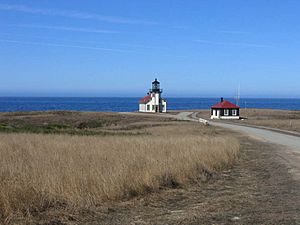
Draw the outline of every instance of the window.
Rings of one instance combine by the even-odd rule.
[[[224,116],[229,116],[229,109],[224,109]]]
[[[147,105],[147,111],[150,111],[150,105]]]
[[[237,110],[235,109],[232,110],[232,115],[235,116],[237,116]]]
[[[156,110],[155,109],[155,106],[153,104],[152,106],[152,111]]]

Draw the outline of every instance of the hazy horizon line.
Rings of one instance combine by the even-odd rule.
[[[45,96],[41,95],[43,96],[0,96],[0,98],[139,98],[143,97],[143,95],[135,96],[125,96],[127,97],[121,96]],[[227,96],[224,95],[223,97],[207,96],[200,97],[194,96],[165,96],[162,98],[180,98],[185,99],[189,98],[202,99],[218,99],[222,98],[227,99],[236,99],[235,97],[231,97]],[[241,97],[240,100],[243,99],[300,99],[300,95],[299,97],[292,97],[266,96],[259,97],[257,96],[247,96],[245,97]]]

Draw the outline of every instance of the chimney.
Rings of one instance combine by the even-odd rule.
[[[221,98],[221,102],[225,101],[224,100],[222,96]]]

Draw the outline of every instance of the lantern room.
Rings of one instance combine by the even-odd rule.
[[[150,93],[162,93],[162,89],[160,89],[160,83],[157,79],[156,77],[155,79],[152,83],[152,89],[150,89]]]

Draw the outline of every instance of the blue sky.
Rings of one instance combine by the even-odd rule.
[[[42,0],[0,0],[0,96],[143,96],[156,76],[160,80],[165,96],[188,97],[234,97],[240,82],[242,97],[300,97],[300,0],[254,0],[250,1],[234,0],[132,0],[128,1],[120,0],[71,0]]]

